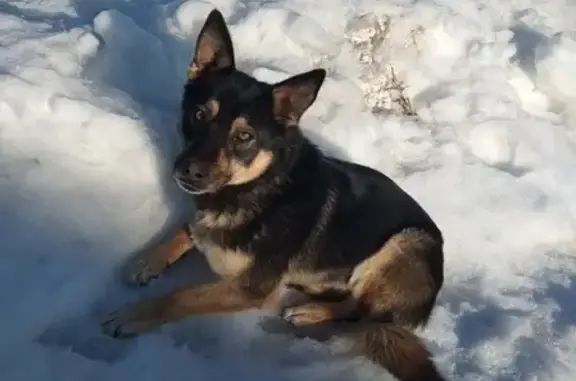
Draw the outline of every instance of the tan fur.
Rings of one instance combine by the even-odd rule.
[[[239,275],[251,266],[254,258],[251,254],[238,250],[233,250],[225,249],[215,245],[205,242],[198,242],[197,244],[207,260],[209,265],[213,271],[222,277],[234,277]]]
[[[140,284],[149,282],[153,278],[157,277],[161,271],[170,266],[179,259],[187,252],[193,248],[193,244],[190,238],[190,230],[187,228],[181,228],[174,233],[168,241],[146,250],[141,253],[129,264],[128,273],[129,280],[133,283]]]
[[[306,86],[295,87],[289,86],[278,86],[273,89],[273,110],[276,117],[282,120],[286,126],[290,126],[294,127],[298,125],[299,120],[304,111],[310,106],[314,100],[315,96],[313,91]]]
[[[201,36],[203,37],[198,42],[196,58],[198,66],[202,68],[214,61],[217,53],[222,47],[220,38],[216,36],[209,30]]]
[[[437,291],[437,287],[433,278],[425,256],[435,245],[434,239],[419,229],[407,229],[391,238],[379,251],[355,267],[349,282],[352,293],[371,313],[377,313],[381,311],[390,311],[394,313],[397,320],[404,322],[407,326],[413,326],[427,320],[429,313],[430,303]]]
[[[233,120],[231,127],[230,134],[232,135],[236,133],[239,129],[247,129],[252,130],[252,128],[249,124],[247,119],[244,117],[238,117]]]
[[[110,335],[128,337],[150,330],[164,324],[177,321],[191,315],[230,313],[241,311],[261,306],[263,299],[255,295],[249,293],[242,287],[243,285],[235,280],[222,280],[214,283],[206,284],[191,288],[184,287],[171,292],[166,295],[151,299],[146,299],[132,305],[128,305],[115,311],[106,318],[102,323],[106,332]],[[113,323],[120,320],[125,321],[123,325],[119,326]]]
[[[273,152],[265,150],[260,150],[256,156],[248,166],[243,165],[242,163],[234,159],[230,160],[229,165],[229,171],[231,176],[227,184],[234,185],[245,184],[261,176],[266,171],[273,161]]]
[[[225,229],[232,229],[241,225],[250,219],[253,213],[250,211],[241,209],[234,212],[223,212],[219,213],[207,211],[198,212],[196,223],[206,228],[212,229],[216,228]]]
[[[261,150],[247,167],[242,163],[234,159],[231,160],[229,164],[229,169],[232,175],[232,177],[227,184],[240,184],[247,183],[257,178],[262,175],[271,163],[273,158],[273,155],[271,151]],[[232,136],[236,134],[240,131],[244,131],[255,132],[245,117],[237,117],[232,123],[230,133]]]
[[[273,161],[273,152],[266,150],[260,150],[248,166],[234,158],[230,158],[225,147],[219,151],[216,163],[213,170],[213,177],[223,177],[227,178],[226,185],[238,185],[247,183],[256,179],[262,175],[266,171]],[[234,134],[240,129],[251,129],[246,119],[242,117],[237,117],[232,123],[230,134]]]
[[[197,78],[200,74],[202,69],[194,62],[191,62],[191,63],[187,70],[187,75],[188,79],[193,80]]]
[[[215,31],[208,29],[200,37],[197,44],[195,60],[190,63],[187,71],[187,75],[190,80],[196,79],[207,66],[213,62],[214,62],[219,51],[223,48],[221,40]]]
[[[444,381],[444,379],[438,372],[430,358],[430,354],[417,335],[401,326],[389,323],[365,327],[352,333],[354,354],[365,356],[369,360],[385,368],[398,379],[404,381]]]
[[[296,284],[301,286],[310,294],[318,294],[328,289],[346,291],[348,290],[348,285],[342,281],[343,276],[337,271],[333,272],[327,271],[319,271],[315,272],[293,268],[284,274],[280,283],[279,287],[283,287],[287,284]]]
[[[342,301],[336,302],[314,301],[307,302],[284,310],[283,318],[296,326],[314,325],[331,321],[348,318],[356,311],[356,304],[353,298],[349,298]]]
[[[211,99],[206,102],[206,106],[210,113],[208,119],[211,120],[215,119],[219,113],[220,105],[218,101],[214,99]]]

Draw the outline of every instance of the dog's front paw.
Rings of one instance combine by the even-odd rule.
[[[115,311],[106,316],[101,322],[101,326],[104,333],[115,338],[127,338],[132,337],[150,330],[155,326],[154,322],[148,315],[145,307],[138,305],[133,306],[126,306]]]
[[[285,320],[295,326],[301,326],[318,324],[330,321],[332,320],[334,316],[332,310],[323,304],[319,303],[308,303],[294,307],[287,308],[283,311],[282,316]]]
[[[126,275],[127,281],[131,284],[139,286],[142,286],[159,277],[163,270],[169,266],[168,262],[163,257],[161,253],[155,250],[150,250],[152,251],[145,252],[139,255],[127,266]]]

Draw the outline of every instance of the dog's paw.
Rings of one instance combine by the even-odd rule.
[[[127,282],[133,285],[140,286],[146,285],[153,280],[159,277],[162,272],[168,267],[168,263],[159,252],[152,250],[153,251],[146,252],[139,255],[127,266],[126,273]]]
[[[301,326],[318,324],[330,321],[333,319],[333,311],[324,305],[319,303],[307,303],[295,307],[287,308],[283,311],[282,316],[285,320],[295,326]]]
[[[311,297],[298,288],[291,285],[282,284],[274,292],[270,294],[263,304],[263,308],[267,309],[280,316],[281,316],[286,309],[294,307],[310,302]]]
[[[129,338],[150,330],[155,325],[142,313],[142,309],[137,306],[126,306],[110,313],[101,322],[101,326],[104,333],[115,338]]]

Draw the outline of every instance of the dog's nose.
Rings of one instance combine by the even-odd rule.
[[[209,166],[201,163],[189,163],[184,169],[183,174],[187,177],[193,180],[200,180],[208,176],[209,174]]]

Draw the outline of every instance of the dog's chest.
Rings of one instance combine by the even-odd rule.
[[[192,228],[192,238],[195,245],[203,254],[212,270],[219,275],[223,277],[233,277],[239,275],[250,267],[255,259],[253,255],[237,248],[223,247],[221,243],[215,241],[212,237],[210,229],[202,227],[196,226]]]

